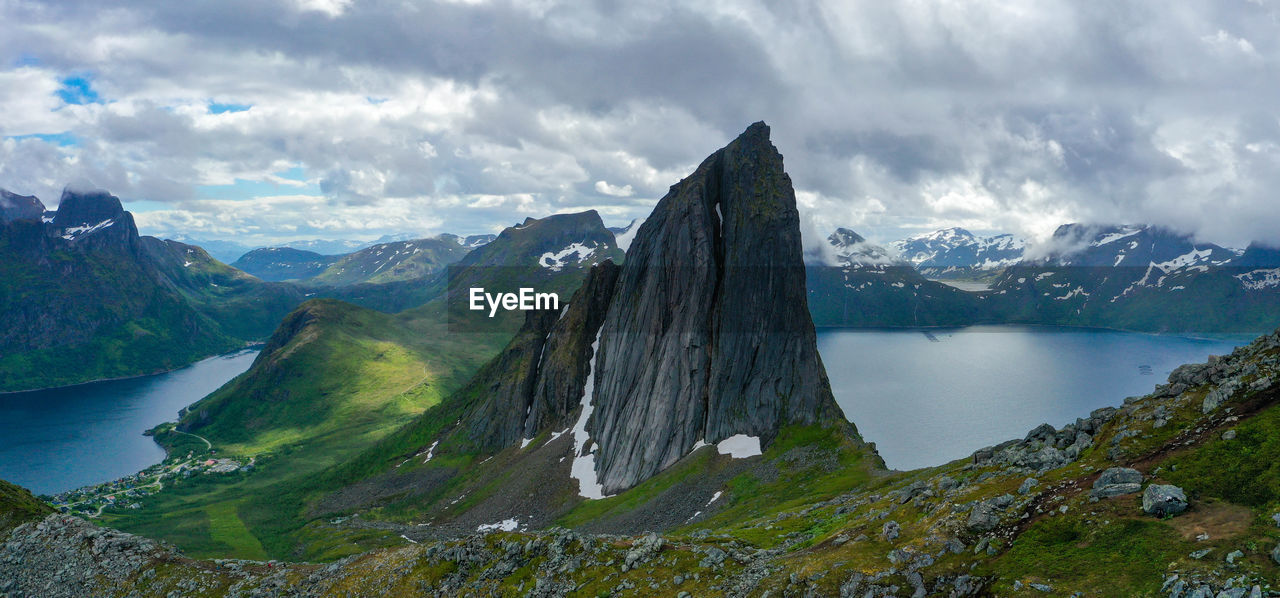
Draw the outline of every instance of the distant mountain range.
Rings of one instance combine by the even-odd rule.
[[[897,241],[888,250],[870,243],[849,229],[839,229],[829,237],[827,259],[810,258],[810,305],[820,326],[941,326],[986,323],[1016,323],[1108,327],[1152,331],[1247,332],[1269,329],[1280,322],[1280,251],[1255,244],[1242,252],[1195,241],[1188,235],[1144,224],[1107,226],[1071,224],[1061,226],[1048,241],[1034,248],[1009,234],[982,238],[957,227]],[[969,292],[954,293],[948,286],[964,288]]]
[[[978,278],[986,274],[1001,270],[1022,260],[1026,245],[1023,240],[1009,234],[1003,234],[990,237],[979,237],[962,228],[949,228],[893,242],[891,246],[902,258],[913,265],[924,275],[931,278]]]
[[[420,305],[446,293],[451,283],[446,267],[483,248],[475,257],[490,266],[519,267],[542,273],[580,272],[602,258],[622,261],[612,236],[594,212],[529,220],[499,235],[441,235],[435,238],[381,243],[336,257],[288,247],[253,250],[229,267],[195,245],[139,235],[131,214],[124,210],[119,199],[104,191],[64,192],[57,211],[48,212],[38,198],[0,191],[0,317],[6,324],[0,332],[0,392],[79,383],[96,379],[138,375],[180,367],[201,358],[266,338],[287,313],[308,297],[332,297],[391,313]],[[486,274],[488,284],[499,285],[507,273],[491,267]],[[569,293],[576,285],[562,286]]]
[[[409,233],[386,234],[373,241],[343,240],[298,240],[272,246],[253,246],[234,241],[198,238],[180,234],[173,237],[177,241],[202,247],[212,256],[225,263],[233,263],[255,250],[269,248],[289,248],[325,256],[341,256],[381,244],[414,240],[420,237]],[[497,235],[487,234],[463,236],[461,243],[473,247],[493,239]],[[440,236],[456,237],[456,235],[445,234]]]

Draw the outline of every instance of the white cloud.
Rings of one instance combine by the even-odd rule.
[[[599,193],[615,197],[628,197],[633,196],[634,192],[630,184],[622,186],[614,186],[603,180],[600,180],[595,183],[594,188]]]

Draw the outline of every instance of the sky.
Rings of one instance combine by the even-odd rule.
[[[104,187],[122,198],[144,233],[262,244],[305,238],[372,239],[388,233],[491,233],[531,216],[596,209],[610,226],[645,215],[670,186],[754,121],[766,120],[796,188],[807,242],[841,225],[880,242],[949,226],[1043,238],[1064,222],[1158,224],[1237,248],[1255,240],[1280,245],[1280,1],[1266,0],[1088,2],[819,0],[754,1],[359,0],[81,1],[0,0],[0,187],[55,203],[65,185]]]

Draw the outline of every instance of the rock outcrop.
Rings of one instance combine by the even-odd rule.
[[[1184,512],[1188,507],[1188,502],[1185,492],[1177,486],[1164,484],[1153,484],[1147,487],[1143,495],[1142,503],[1143,511],[1147,514],[1159,517],[1172,516]]]
[[[706,158],[693,174],[672,187],[640,228],[629,249],[601,334],[593,403],[597,408],[587,428],[598,445],[597,474],[606,493],[624,489],[652,476],[689,453],[700,442],[712,444],[738,434],[759,437],[766,445],[783,425],[841,418],[816,347],[814,326],[808,312],[798,215],[792,186],[779,153],[769,140],[769,128],[763,122],[751,125],[737,140]]]
[[[1132,468],[1120,467],[1113,467],[1104,471],[1095,482],[1090,496],[1096,499],[1109,498],[1129,494],[1133,494],[1141,491],[1142,473]]]

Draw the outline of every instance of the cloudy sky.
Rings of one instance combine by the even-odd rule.
[[[1225,244],[1280,240],[1280,2],[1273,0],[1228,0],[1176,2],[791,0],[764,2],[709,0],[704,2],[507,0],[248,0],[128,2],[0,0],[0,186],[54,203],[65,184],[102,186],[123,197],[146,233],[262,243],[299,238],[374,238],[386,233],[492,232],[526,217],[594,208],[613,226],[645,214],[669,186],[753,121],[767,120],[796,185],[803,215],[816,232],[846,224],[879,241],[948,225],[1042,237],[1062,222],[1148,222],[1170,226]]]

